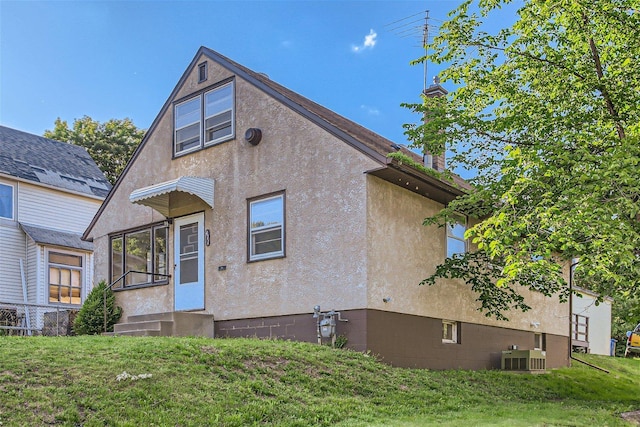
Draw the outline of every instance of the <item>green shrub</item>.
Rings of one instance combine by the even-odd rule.
[[[73,330],[76,335],[93,335],[102,333],[104,330],[104,305],[103,296],[108,284],[103,280],[91,290],[80,310],[73,324]],[[120,319],[122,312],[122,308],[115,306],[115,296],[112,290],[108,289],[106,293],[107,325],[107,332],[113,332],[113,326]]]

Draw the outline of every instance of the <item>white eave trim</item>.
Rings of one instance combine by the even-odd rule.
[[[176,179],[152,185],[135,190],[130,194],[129,199],[131,202],[151,207],[167,217],[169,217],[170,205],[170,194],[174,192],[184,192],[198,197],[208,205],[213,208],[214,204],[214,180],[210,178],[190,177],[181,177]]]

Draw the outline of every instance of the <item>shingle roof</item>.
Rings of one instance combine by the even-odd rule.
[[[368,129],[302,96],[271,80],[266,76],[251,70],[208,48],[202,46],[175,87],[115,184],[116,189],[136,159],[138,154],[143,148],[149,136],[153,134],[160,120],[169,109],[190,72],[191,72],[202,54],[209,58],[281,102],[312,122],[380,163],[380,169],[369,172],[397,185],[402,181],[407,189],[445,203],[472,187],[459,176],[453,176],[453,183],[433,177],[388,157],[389,153],[400,151],[418,162],[422,160],[421,156],[411,151],[406,147],[398,145]],[[93,228],[115,191],[113,190],[101,206],[82,237],[88,239]],[[429,187],[428,191],[418,187],[424,183]]]
[[[14,177],[103,198],[108,194],[111,186],[87,151],[82,147],[42,137],[6,127],[0,125],[0,174],[6,174]]]
[[[36,243],[89,251],[93,251],[93,243],[81,239],[81,234],[56,230],[20,223],[20,226],[25,233]]]
[[[410,150],[406,146],[397,144],[390,140],[289,89],[268,78],[265,74],[258,73],[210,49],[203,47],[199,50],[212,59],[237,73],[244,73],[248,80],[308,118],[331,133],[384,164],[394,163],[386,155],[399,151],[408,156],[420,164],[423,160],[420,155]],[[457,175],[453,175],[453,181],[456,186],[469,190],[471,186],[464,180]],[[451,184],[443,181],[446,186]]]

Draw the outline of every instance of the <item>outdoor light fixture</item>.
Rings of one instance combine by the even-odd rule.
[[[250,128],[246,130],[245,135],[245,140],[254,146],[258,145],[260,142],[262,137],[262,133],[261,129],[257,128]]]

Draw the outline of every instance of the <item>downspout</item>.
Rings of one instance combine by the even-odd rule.
[[[568,357],[568,366],[571,367],[571,360],[573,359],[572,352],[572,347],[573,325],[573,306],[572,302],[573,298],[573,272],[574,268],[580,261],[572,261],[570,265],[569,278],[569,290],[570,294],[569,299],[569,334]]]

